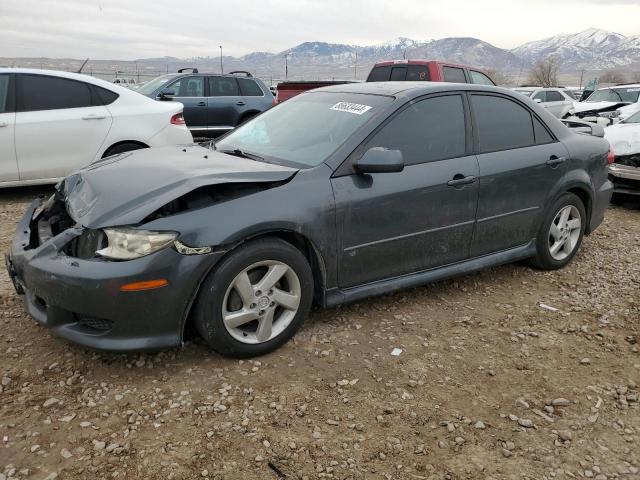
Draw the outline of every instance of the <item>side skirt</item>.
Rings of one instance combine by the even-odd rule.
[[[534,256],[536,251],[534,238],[528,244],[437,268],[399,276],[345,289],[334,288],[326,292],[325,301],[325,306],[330,307],[345,303],[354,302],[369,297],[386,294],[400,290],[471,273],[489,267],[513,262]]]

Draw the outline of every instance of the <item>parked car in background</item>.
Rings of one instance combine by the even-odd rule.
[[[276,103],[282,102],[306,91],[327,86],[351,83],[356,83],[351,81],[286,81],[278,83],[276,91]]]
[[[617,193],[640,195],[640,110],[636,113],[614,125],[605,128],[605,137],[609,142],[615,157],[614,163],[609,166],[609,173],[614,185],[614,191]]]
[[[544,108],[558,118],[564,118],[574,106],[575,99],[572,93],[566,89],[526,86],[513,88],[512,90],[529,97],[535,102],[540,104]]]
[[[127,89],[93,77],[79,74],[46,70],[0,68],[0,187],[21,185],[54,183],[77,169],[98,159],[118,153],[148,147],[190,143],[194,140],[184,124],[182,104],[160,104]]]
[[[640,108],[640,84],[636,83],[634,84],[627,84],[601,88],[597,89],[585,100],[580,102],[576,102],[569,114],[577,118],[607,126],[617,122],[631,115]]]
[[[199,73],[197,69],[183,69],[178,73],[162,75],[141,86],[135,91],[158,101],[179,102],[184,105],[184,117],[187,126],[194,136],[217,136],[232,129],[274,105],[274,98],[269,88],[260,80],[252,76],[249,72],[239,71],[226,74]]]
[[[421,81],[467,83],[486,85],[496,85],[496,83],[490,78],[488,74],[477,68],[438,61],[416,60],[395,60],[377,63],[373,67],[367,78],[366,82],[397,81]]]
[[[137,88],[138,84],[134,78],[118,77],[116,77],[113,81],[112,83],[126,88],[133,89]]]
[[[312,303],[331,306],[478,270],[490,266],[529,258],[539,269],[560,269],[573,259],[584,237],[601,224],[613,189],[606,175],[610,144],[601,138],[573,133],[544,109],[522,95],[504,89],[475,85],[389,82],[332,86],[303,93],[241,126],[207,148],[199,145],[140,150],[84,169],[62,181],[49,201],[35,200],[19,223],[7,262],[8,270],[32,317],[61,336],[89,347],[113,350],[157,349],[181,345],[186,323],[191,322],[213,349],[226,356],[243,357],[265,354],[286,342],[301,327]]]

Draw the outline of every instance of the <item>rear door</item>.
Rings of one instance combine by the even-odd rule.
[[[539,118],[522,104],[512,99],[498,95],[474,93],[470,95],[473,114],[475,142],[480,171],[480,186],[476,229],[472,247],[472,256],[476,257],[526,244],[536,236],[538,227],[543,215],[548,193],[563,175],[566,169],[567,151],[563,144],[555,139]]]
[[[107,108],[99,101],[90,84],[81,81],[54,76],[33,74],[17,74],[17,109],[15,125],[15,141],[20,180],[50,179],[62,177],[94,160],[108,133],[113,119]]]
[[[478,191],[478,162],[471,152],[471,138],[466,129],[466,111],[463,96],[459,94],[447,94],[414,101],[393,117],[355,151],[350,161],[354,161],[371,147],[383,147],[402,151],[405,164],[404,171],[397,173],[357,174],[344,175],[332,179],[337,209],[337,217],[341,246],[339,256],[339,284],[343,288],[436,267],[468,258],[476,212]]]
[[[246,111],[247,103],[241,94],[239,86],[236,78],[229,76],[210,76],[208,79],[209,90],[208,105],[208,112],[207,114],[209,129],[214,130],[228,130],[234,128],[237,124],[242,114]]]
[[[181,103],[184,105],[183,114],[187,126],[190,130],[197,131],[202,131],[207,129],[207,97],[205,91],[206,87],[205,82],[205,77],[196,75],[182,77],[175,81],[169,84],[166,88],[174,91],[174,96],[170,99]]]
[[[443,78],[444,82],[463,83],[467,83],[467,81],[464,70],[463,68],[444,65],[442,66]]]
[[[15,117],[13,87],[13,75],[9,74],[0,74],[0,182],[15,181],[19,179],[18,168],[16,159],[14,138],[15,124]]]

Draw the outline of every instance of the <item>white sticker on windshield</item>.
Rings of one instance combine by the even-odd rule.
[[[371,106],[347,102],[340,102],[329,108],[332,110],[341,111],[359,115],[363,114],[372,108]]]

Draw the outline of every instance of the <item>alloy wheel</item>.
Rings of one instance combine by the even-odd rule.
[[[552,258],[558,261],[562,261],[571,255],[574,251],[579,241],[581,233],[581,218],[579,210],[573,205],[566,205],[559,210],[555,216],[551,224],[548,237],[548,244],[549,252]]]
[[[268,260],[255,263],[244,269],[236,276],[227,289],[222,306],[222,317],[225,328],[233,338],[243,343],[254,344],[266,342],[280,335],[289,325],[296,315],[302,295],[300,281],[294,270],[288,265],[282,262],[273,260]]]

